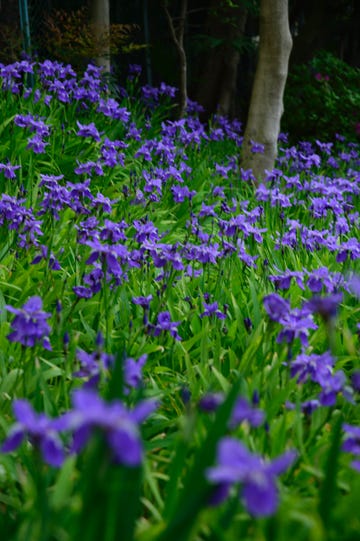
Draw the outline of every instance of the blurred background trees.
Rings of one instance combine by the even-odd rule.
[[[290,138],[332,138],[337,131],[351,138],[360,137],[359,91],[360,87],[360,0],[289,0],[289,16],[293,45],[288,79],[285,94],[285,112],[282,119],[282,130],[290,132]],[[108,68],[110,58],[112,71],[119,82],[125,73],[130,62],[143,65],[142,82],[156,85],[163,81],[178,88],[181,84],[179,56],[162,0],[27,0],[31,32],[32,54],[42,58],[48,57],[71,63],[79,70],[90,60],[94,60]],[[259,37],[259,0],[188,0],[183,30],[183,46],[186,56],[187,95],[204,106],[203,121],[215,113],[227,114],[246,122],[256,67]],[[20,58],[22,46],[18,0],[0,0],[0,62],[10,62]],[[176,29],[183,0],[167,0],[166,4]],[[100,32],[94,33],[96,20],[103,16]],[[110,25],[107,29],[107,5]]]

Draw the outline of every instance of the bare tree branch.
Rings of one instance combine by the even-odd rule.
[[[179,96],[180,100],[179,107],[179,117],[181,118],[185,115],[187,104],[187,60],[184,45],[184,41],[185,25],[187,13],[187,0],[182,0],[179,17],[177,19],[179,22],[177,29],[175,28],[173,19],[170,13],[165,0],[164,0],[162,4],[168,23],[171,36],[176,48],[179,60]]]

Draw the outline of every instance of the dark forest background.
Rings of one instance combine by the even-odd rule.
[[[359,138],[360,131],[360,2],[355,0],[289,0],[289,18],[293,41],[282,126],[294,138],[330,138],[339,131],[350,138]],[[258,0],[188,0],[187,13],[184,29],[184,43],[187,61],[188,83],[188,96],[204,106],[203,121],[219,111],[246,122],[248,107],[256,64],[258,37]],[[174,86],[179,85],[179,69],[177,51],[172,39],[162,0],[142,0],[122,1],[110,0],[110,16],[116,43],[112,50],[111,62],[114,77],[119,83],[126,73],[130,62],[143,66],[142,82],[157,86],[162,81]],[[79,35],[86,41],[87,2],[83,0],[28,0],[31,35],[31,53],[41,59],[50,58],[72,63],[79,71],[92,59],[90,51],[78,45]],[[18,0],[0,1],[0,62],[8,63],[19,59],[23,47]],[[182,0],[171,0],[166,4],[176,27]],[[64,26],[75,35],[70,46],[60,42],[64,32]]]

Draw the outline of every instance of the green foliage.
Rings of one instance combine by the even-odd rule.
[[[134,24],[111,24],[109,28],[101,28],[99,32],[91,22],[87,7],[76,10],[69,11],[63,10],[54,10],[46,16],[45,21],[46,30],[40,45],[47,54],[63,62],[69,62],[79,69],[83,69],[89,61],[105,54],[129,53],[141,49],[145,45],[133,43],[134,34],[138,31],[138,26]]]
[[[284,113],[282,121],[282,128],[289,133],[293,141],[300,139],[330,141],[338,133],[352,140],[360,137],[360,70],[350,66],[329,52],[324,51],[319,53],[308,65],[295,66],[289,74],[284,99]]]
[[[164,98],[155,108],[143,102],[135,76],[117,96],[120,106],[131,112],[131,121],[142,137],[129,136],[129,125],[118,118],[103,115],[92,99],[82,108],[78,102],[63,103],[54,96],[49,105],[36,95],[40,80],[27,96],[3,90],[0,96],[0,162],[21,165],[11,180],[0,171],[3,194],[23,199],[25,208],[41,220],[41,243],[50,250],[42,259],[39,245],[19,246],[18,230],[1,224],[0,276],[0,442],[4,441],[14,423],[12,403],[25,397],[36,411],[57,419],[71,410],[73,393],[91,379],[79,375],[78,349],[94,354],[97,363],[104,352],[115,356],[115,366],[99,369],[98,393],[106,403],[119,399],[132,411],[143,399],[156,399],[160,406],[139,429],[145,460],[135,468],[114,463],[100,429],[79,454],[69,454],[59,470],[44,463],[36,441],[24,441],[13,453],[0,453],[0,532],[5,541],[222,541],[330,541],[355,539],[359,529],[360,480],[357,473],[349,468],[350,457],[342,450],[342,422],[359,424],[358,395],[351,401],[339,391],[334,404],[306,413],[301,404],[318,396],[319,386],[313,381],[298,382],[289,371],[289,360],[304,350],[297,337],[292,344],[277,341],[280,324],[267,317],[262,299],[276,288],[271,278],[290,268],[295,273],[324,267],[346,279],[350,272],[360,272],[359,258],[336,261],[337,249],[311,248],[297,241],[296,249],[282,241],[288,233],[290,219],[312,229],[333,233],[338,224],[335,210],[315,218],[311,208],[318,193],[310,190],[311,185],[328,176],[335,185],[334,171],[324,158],[319,165],[296,167],[296,157],[284,147],[279,154],[280,177],[275,188],[270,180],[266,187],[277,200],[262,200],[238,168],[239,135],[233,125],[214,119],[205,133],[192,115],[176,124],[168,121],[173,106]],[[278,481],[279,507],[273,517],[257,519],[246,510],[237,486],[219,507],[208,506],[214,487],[205,479],[208,468],[214,465],[220,440],[230,434],[267,463],[289,449],[296,449],[299,457]],[[108,219],[117,225],[126,222],[125,237],[104,245],[134,250],[140,259],[118,283],[102,277],[100,289],[89,298],[77,298],[73,288],[82,284],[90,267],[91,246],[77,237],[88,217],[95,218],[100,232]],[[336,370],[341,369],[349,380],[354,371],[359,369],[358,298],[346,290],[335,323],[316,317],[318,328],[310,334],[308,352],[323,353],[330,345],[336,353]],[[88,207],[83,214],[68,207],[60,208],[58,217],[42,208],[47,192],[40,175],[62,175],[58,189],[85,181],[89,173],[78,175],[74,168],[87,162],[97,162],[103,165],[103,174],[90,173],[89,191],[112,199],[111,210]],[[39,295],[49,316],[52,350],[45,350],[40,344],[29,348],[8,340],[15,317],[5,306],[21,307],[33,295]],[[349,232],[340,234],[338,242],[359,241],[357,209],[359,198],[355,169],[359,167],[358,147],[351,146],[352,155],[342,161],[339,157],[348,147],[337,140],[332,149],[340,164],[335,176],[351,178],[353,191],[345,185],[346,208],[349,213]],[[223,250],[214,263],[186,259],[192,269],[186,273],[167,260],[155,265],[147,253],[155,249],[159,257],[168,245],[171,256],[186,243]],[[45,153],[35,154],[27,146],[28,132],[13,123],[16,114],[32,114],[52,127]],[[265,422],[255,427],[245,420],[229,428],[233,408],[239,396],[265,412]],[[124,387],[124,361],[130,357],[136,359],[147,354],[142,386],[129,390]],[[298,308],[313,295],[308,287],[293,281],[281,294]],[[154,334],[158,314],[166,309],[177,326],[182,340],[176,340],[167,332]],[[105,139],[118,143],[123,160],[110,167],[102,162]],[[145,190],[145,176],[167,170],[160,197]],[[203,412],[198,403],[209,393],[222,393],[223,400],[217,411]],[[135,239],[140,226],[151,223],[160,235],[154,244]],[[175,185],[195,191],[192,200],[175,201],[171,188]],[[225,318],[204,315],[204,302],[216,301]],[[80,125],[96,124],[98,138],[78,136]],[[132,301],[134,297],[153,295],[148,312]],[[221,229],[231,222],[247,227],[225,237]],[[237,242],[246,249],[247,263],[228,247]],[[139,151],[147,139],[155,150],[147,160]],[[204,204],[216,213],[199,216]],[[104,86],[100,96],[106,101],[112,95]],[[51,256],[58,258],[60,269],[51,267]],[[173,149],[170,172],[165,157]],[[172,130],[175,135],[163,137],[164,128]],[[104,336],[104,345],[98,346],[98,332]],[[68,451],[71,439],[62,433]],[[281,196],[294,203],[281,205]],[[181,180],[176,184],[171,176],[179,174]],[[98,268],[107,271],[104,260]],[[296,190],[290,180],[301,184]]]

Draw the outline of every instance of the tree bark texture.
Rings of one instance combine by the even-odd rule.
[[[274,166],[277,153],[277,141],[280,130],[280,122],[283,111],[283,96],[287,77],[289,58],[292,46],[292,41],[288,18],[288,0],[261,0],[260,9],[260,37],[258,59],[252,92],[248,117],[242,148],[241,166],[245,169],[252,169],[257,182],[264,176],[266,170],[271,171]],[[264,146],[264,153],[252,152],[253,141]]]
[[[96,65],[103,68],[105,72],[110,72],[111,63],[110,62],[110,43],[107,44],[104,40],[104,36],[109,36],[110,28],[110,4],[109,0],[90,0],[90,13],[91,21],[94,27],[95,39],[97,43],[101,44],[101,52],[97,58],[95,59]]]

